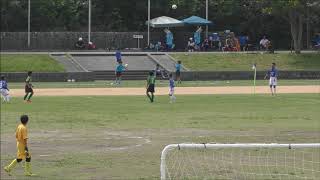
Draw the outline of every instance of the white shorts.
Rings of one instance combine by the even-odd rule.
[[[270,77],[269,84],[271,86],[277,86],[277,78],[275,77]]]
[[[0,89],[0,92],[3,97],[5,97],[9,95],[9,91],[6,89]]]
[[[174,95],[174,88],[171,88],[170,86],[169,90],[169,94],[170,96]]]

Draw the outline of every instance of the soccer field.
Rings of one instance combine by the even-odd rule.
[[[275,97],[268,95],[200,95],[178,96],[176,103],[170,105],[168,96],[157,96],[154,104],[149,103],[145,96],[106,96],[74,97],[39,97],[35,96],[32,104],[24,104],[20,98],[13,98],[11,104],[1,104],[1,163],[2,167],[16,156],[16,145],[14,132],[21,113],[30,115],[29,132],[30,150],[32,154],[33,171],[39,175],[33,179],[94,179],[159,179],[160,154],[165,145],[175,143],[311,143],[320,141],[320,113],[318,109],[320,102],[320,94],[282,94]],[[17,168],[14,174],[14,179],[23,178],[22,168]],[[2,178],[10,178],[6,175],[2,174]]]

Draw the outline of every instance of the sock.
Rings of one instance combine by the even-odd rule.
[[[24,100],[26,100],[26,98],[27,98],[29,93],[26,93],[24,97]]]
[[[26,177],[27,176],[32,176],[33,175],[31,171],[31,162],[25,162],[25,167],[24,168]]]
[[[13,170],[18,162],[17,163],[17,159],[15,159],[6,167],[4,168],[8,168],[7,169],[9,172]]]
[[[147,96],[152,103],[152,99],[150,95],[149,94],[148,92],[147,95]]]
[[[10,101],[10,96],[8,94],[5,98],[7,103],[8,102]]]
[[[30,93],[28,100],[30,100],[33,95],[33,93]]]
[[[154,94],[152,94],[151,97],[151,102],[154,102]]]
[[[176,99],[174,95],[171,95],[170,98],[170,102],[175,102]]]

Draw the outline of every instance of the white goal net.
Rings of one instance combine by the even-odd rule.
[[[196,179],[204,179],[208,180],[215,179],[228,179],[245,180],[250,179],[254,180],[259,179],[283,179],[287,180],[298,179],[315,180],[320,179],[320,142],[313,144],[172,144],[165,147],[162,152],[161,159],[161,180],[174,179]]]

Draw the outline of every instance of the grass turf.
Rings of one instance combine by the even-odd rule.
[[[195,71],[246,71],[251,70],[252,65],[256,62],[258,70],[266,70],[270,68],[272,62],[276,63],[279,69],[284,70],[320,70],[320,53],[298,54],[289,54],[285,53],[277,54],[250,54],[228,53],[222,53],[216,54],[212,53],[208,54],[200,54],[175,54],[171,55],[177,60],[181,60],[183,65],[188,68]]]
[[[150,104],[145,97],[138,96],[120,97],[109,96],[101,97],[34,97],[32,104],[24,104],[20,98],[13,98],[12,104],[1,104],[1,163],[2,167],[15,156],[15,145],[14,132],[20,114],[30,114],[29,134],[30,146],[33,156],[34,171],[39,174],[38,179],[71,179],[76,176],[82,179],[112,178],[125,179],[150,179],[159,177],[160,152],[166,144],[186,142],[217,142],[224,143],[247,142],[276,142],[281,143],[304,142],[319,142],[320,114],[318,107],[320,96],[316,94],[291,94],[274,97],[267,95],[235,95],[211,96],[207,95],[191,96],[178,96],[177,104],[169,104],[168,96],[157,96],[155,104]],[[148,139],[152,143],[147,143],[140,146],[134,146],[144,139]],[[21,177],[21,169],[16,176]],[[135,135],[142,138],[134,138]]]
[[[37,88],[111,88],[116,86],[110,85],[114,81],[95,81],[91,82],[34,82],[33,85]],[[183,81],[182,84],[176,84],[176,86],[181,87],[196,87],[217,86],[253,86],[253,80],[231,80],[229,81],[225,80],[223,81]],[[283,80],[279,79],[278,82],[280,86],[287,86],[298,85],[302,86],[307,85],[320,85],[320,80]],[[121,85],[116,87],[122,88],[131,87],[145,87],[145,81],[137,81],[133,80],[131,81],[123,81]],[[156,80],[156,87],[168,87],[168,80],[160,80],[162,81]],[[9,88],[15,89],[19,89],[24,88],[24,83],[10,83]],[[257,80],[256,85],[259,86],[267,86],[269,82],[268,80]]]
[[[62,64],[60,64],[49,56],[50,55],[6,55],[2,54],[0,55],[1,63],[1,72],[25,72],[29,71],[42,72],[64,72],[64,68]]]

